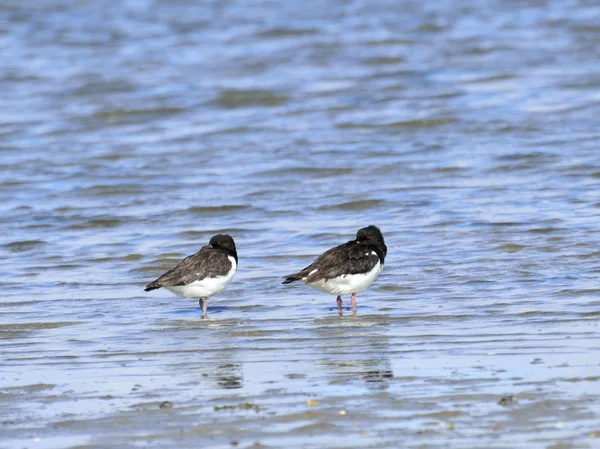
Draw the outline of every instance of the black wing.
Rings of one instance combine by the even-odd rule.
[[[285,277],[284,284],[299,280],[306,278],[306,282],[310,283],[323,279],[327,280],[347,274],[360,274],[370,272],[379,261],[379,257],[372,248],[367,247],[356,244],[353,240],[342,245],[333,248],[327,251],[320,256],[310,265],[299,272],[290,275]]]
[[[232,265],[228,257],[226,252],[214,248],[210,246],[204,246],[199,252],[184,259],[172,269],[165,273],[156,280],[146,286],[145,291],[148,291],[168,286],[179,286],[184,285],[207,278],[217,277],[226,274],[230,270]]]

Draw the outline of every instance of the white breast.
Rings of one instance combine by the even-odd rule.
[[[207,298],[217,294],[224,290],[234,277],[237,266],[235,259],[231,256],[227,256],[231,264],[231,268],[227,274],[223,276],[203,279],[199,281],[195,281],[189,284],[182,286],[171,286],[165,287],[180,297],[197,298]]]
[[[344,295],[362,292],[370,286],[382,270],[383,266],[378,259],[377,263],[369,273],[346,275],[326,280],[324,279],[306,284],[320,291],[335,295]]]

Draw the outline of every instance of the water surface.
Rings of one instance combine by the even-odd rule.
[[[202,2],[198,5],[180,1],[4,2],[0,7],[0,154],[0,286],[0,448],[242,447],[301,448],[528,448],[561,449],[598,447],[600,407],[599,197],[598,115],[600,78],[597,61],[600,6],[586,1],[380,2]],[[352,238],[358,227],[380,225],[389,249],[384,271],[371,288],[358,296],[358,315],[338,317],[334,298],[299,285],[280,285],[281,277],[305,266],[324,250]],[[217,232],[230,232],[239,249],[239,271],[229,289],[209,301],[209,320],[202,320],[197,301],[179,299],[162,290],[144,294],[143,286],[184,257],[195,252]]]

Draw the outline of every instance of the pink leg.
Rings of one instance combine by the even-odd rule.
[[[351,301],[353,312],[357,313],[356,312],[356,295],[354,292],[351,297]]]
[[[200,298],[199,300],[201,308],[202,308],[202,318],[207,318],[207,312],[208,298]]]
[[[342,300],[341,296],[337,296],[336,302],[337,302],[338,307],[338,311],[341,316],[342,312]]]

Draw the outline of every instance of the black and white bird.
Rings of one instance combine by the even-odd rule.
[[[338,312],[342,314],[342,295],[351,294],[351,302],[354,313],[356,313],[356,294],[363,291],[370,286],[382,270],[387,251],[382,234],[378,227],[371,225],[359,230],[356,235],[356,239],[330,249],[318,257],[311,265],[296,273],[286,276],[283,285],[300,280],[309,286],[326,293],[337,295]]]
[[[203,247],[196,253],[184,259],[173,268],[145,287],[146,292],[164,287],[181,297],[198,298],[203,317],[207,315],[208,298],[223,291],[233,278],[238,264],[238,258],[235,244],[233,238],[226,234],[219,234],[212,237],[208,245]]]

